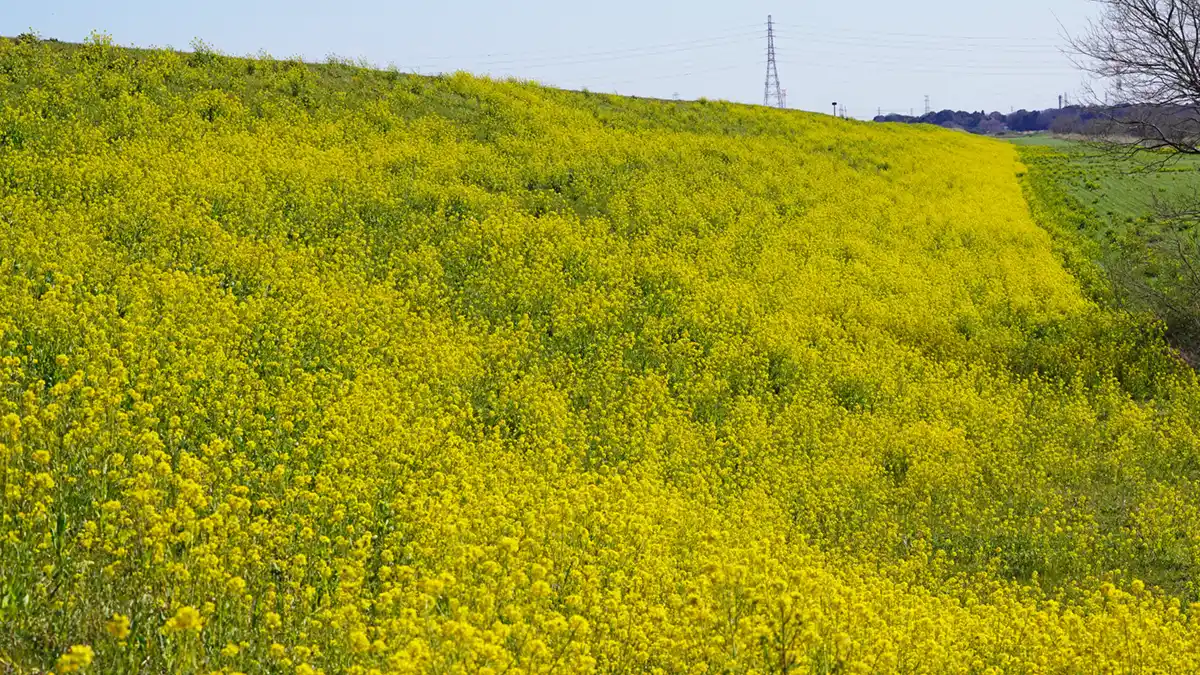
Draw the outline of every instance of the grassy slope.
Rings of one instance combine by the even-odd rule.
[[[1124,307],[1154,315],[1165,324],[1167,337],[1187,360],[1195,364],[1200,343],[1200,309],[1196,302],[1200,282],[1193,263],[1198,249],[1194,224],[1185,218],[1176,222],[1163,216],[1172,210],[1185,214],[1200,191],[1200,164],[1193,158],[1174,156],[1165,166],[1145,166],[1146,159],[1114,158],[1080,143],[1047,137],[1028,137],[1021,153],[1034,179],[1050,201],[1062,203],[1077,234],[1090,240],[1079,251],[1097,262],[1105,277],[1102,295]]]
[[[1200,635],[1176,603],[1196,598],[1199,454],[1195,378],[1169,358],[1155,332],[1088,302],[1025,207],[1013,149],[1001,143],[930,129],[870,125],[723,103],[648,102],[457,77],[431,79],[338,66],[3,42],[0,51],[0,333],[4,491],[0,509],[0,657],[23,667],[48,666],[73,643],[93,646],[98,670],[480,670],[788,669],[965,670],[1195,665]],[[1035,201],[1038,216],[1053,227],[1063,215]]]

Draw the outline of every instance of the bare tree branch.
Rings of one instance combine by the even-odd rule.
[[[1092,21],[1082,35],[1068,37],[1068,54],[1077,66],[1116,89],[1116,105],[1100,107],[1093,91],[1093,107],[1100,108],[1099,120],[1092,122],[1089,135],[1108,146],[1133,153],[1200,154],[1200,0],[1095,0],[1103,9],[1100,18]]]

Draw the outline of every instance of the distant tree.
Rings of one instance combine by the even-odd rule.
[[[955,122],[956,114],[953,110],[945,109],[934,114],[932,122],[935,124],[942,125]]]
[[[1037,111],[1032,112],[1022,109],[1012,113],[1007,116],[1006,120],[1010,130],[1019,132],[1036,131]]]
[[[1079,112],[1073,110],[1071,111],[1066,111],[1054,117],[1050,125],[1049,130],[1057,134],[1076,134],[1085,132],[1085,126]]]
[[[976,131],[983,134],[998,134],[1009,130],[1007,124],[1001,119],[997,119],[990,116],[981,121]]]
[[[1049,130],[1061,111],[1057,109],[1043,110],[1038,112],[1034,124],[1036,130]]]

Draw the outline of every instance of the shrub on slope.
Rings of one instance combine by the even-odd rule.
[[[94,671],[442,672],[879,670],[976,672],[1196,667],[1200,630],[1190,608],[1199,559],[1197,385],[1149,328],[1088,302],[1022,201],[1015,151],[999,143],[934,130],[880,127],[723,103],[646,102],[457,76],[424,78],[340,66],[21,41],[0,43],[0,485],[0,657],[21,668],[90,666]]]

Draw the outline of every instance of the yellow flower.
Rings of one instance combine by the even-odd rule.
[[[127,638],[130,632],[130,620],[128,616],[118,613],[114,613],[111,619],[106,623],[105,628],[110,635],[119,640],[123,640]]]
[[[233,576],[227,582],[227,586],[232,594],[239,595],[245,591],[246,585],[246,581],[240,576]]]
[[[165,623],[163,630],[166,633],[183,632],[200,632],[203,627],[204,620],[200,613],[196,608],[189,606],[184,606],[177,610],[176,614]]]
[[[90,646],[84,645],[77,645],[71,647],[68,652],[59,657],[56,663],[56,671],[61,674],[75,672],[86,668],[92,663],[94,656],[94,651]]]
[[[17,440],[21,427],[21,418],[14,413],[9,413],[0,418],[0,430],[4,431],[12,440]]]

